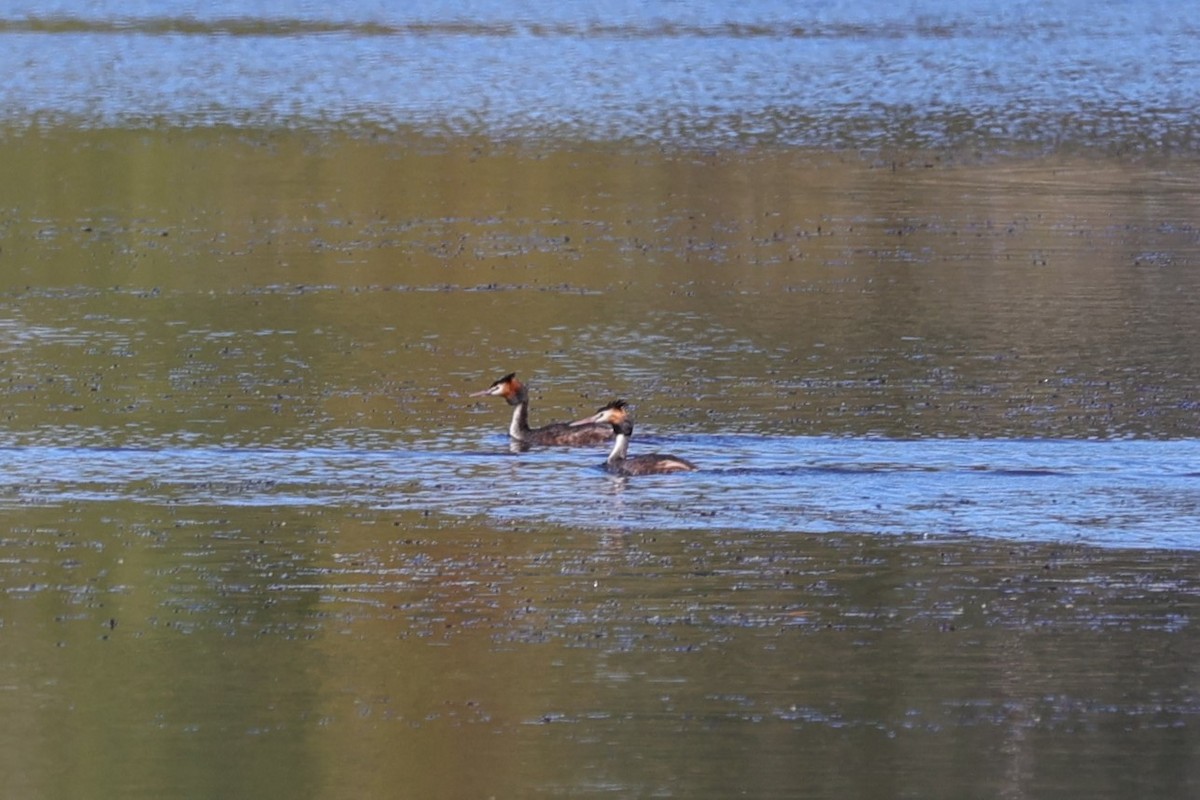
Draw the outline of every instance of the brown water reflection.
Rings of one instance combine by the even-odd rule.
[[[786,152],[657,153],[606,146],[564,147],[547,152],[492,148],[482,142],[377,141],[306,134],[193,131],[9,134],[0,203],[14,211],[5,226],[3,345],[10,359],[9,430],[28,432],[44,422],[113,428],[136,406],[135,427],[156,438],[187,430],[205,441],[277,441],[300,428],[317,440],[334,428],[429,428],[473,424],[481,408],[445,401],[487,377],[517,368],[534,379],[544,405],[571,414],[614,392],[653,404],[656,422],[677,429],[799,434],[1138,436],[1195,436],[1197,308],[1198,194],[1190,165],[1113,161],[942,162],[923,158],[887,161]],[[395,399],[403,400],[407,425],[395,419]]]
[[[1194,796],[1196,788],[1197,551],[1185,545],[1194,479],[1176,448],[1197,436],[1197,174],[1191,162],[688,150],[569,143],[545,150],[472,141],[218,130],[77,131],[25,129],[0,139],[0,394],[5,402],[0,496],[0,713],[9,721],[0,749],[5,785],[20,796],[160,795],[481,796]],[[1146,502],[1176,519],[1173,551],[1020,541],[1022,531],[913,528],[891,536],[797,526],[798,508],[828,523],[888,512],[895,499],[831,490],[780,505],[780,527],[695,526],[684,501],[698,485],[702,510],[753,503],[720,452],[733,432],[778,456],[800,436],[845,437],[869,449],[876,434],[913,441],[912,461],[891,469],[958,483],[927,503],[975,503],[959,473],[975,470],[1002,484],[1022,467],[950,457],[988,440],[1019,453],[1025,440],[1134,437],[1162,447],[1169,473]],[[513,368],[532,378],[538,420],[574,418],[617,393],[637,400],[646,437],[699,449],[709,460],[694,484],[615,487],[585,465],[506,452],[504,410],[465,395]],[[1015,504],[1029,492],[1098,528],[1119,527],[1155,459],[1142,453],[1134,476],[1120,474],[1120,449],[1097,450],[1119,492],[1088,498],[1073,480],[1003,484]],[[611,525],[571,524],[570,486],[594,508],[611,502]],[[811,474],[782,470],[763,485],[819,483]],[[506,516],[478,499],[492,490],[511,498]],[[370,482],[371,456],[402,453]],[[635,523],[651,504],[673,524]]]
[[[565,529],[476,527],[412,516],[329,508],[305,511],[153,510],[134,514],[121,505],[30,510],[4,543],[22,561],[4,563],[5,695],[8,767],[38,796],[74,796],[100,785],[134,796],[265,791],[327,796],[592,794],[698,796],[961,795],[966,787],[985,794],[1095,796],[1114,790],[1183,797],[1194,786],[1196,638],[1191,632],[1197,594],[1195,559],[1189,556],[869,538],[657,533],[617,536]],[[1078,772],[1080,757],[1114,767]],[[72,753],[71,770],[61,770],[54,753]]]

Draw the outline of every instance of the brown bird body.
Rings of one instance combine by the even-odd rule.
[[[509,428],[510,437],[520,443],[534,445],[584,446],[603,443],[613,438],[614,433],[610,425],[601,423],[585,426],[577,426],[571,423],[553,423],[533,429],[529,423],[529,403],[527,387],[518,380],[514,372],[495,380],[488,389],[472,393],[471,397],[494,396],[503,398],[514,409]]]
[[[623,400],[616,400],[599,409],[594,415],[571,424],[578,426],[601,424],[611,425],[616,438],[605,465],[608,471],[618,475],[626,476],[693,471],[699,469],[691,462],[675,455],[654,453],[634,456],[627,456],[629,441],[633,432],[633,421],[626,404]]]

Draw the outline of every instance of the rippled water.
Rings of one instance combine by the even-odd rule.
[[[1014,541],[1043,541],[1193,549],[1200,546],[1200,446],[1193,442],[934,441],[928,442],[728,436],[688,436],[638,441],[646,450],[667,445],[704,465],[702,473],[631,480],[610,478],[599,470],[604,451],[550,450],[512,455],[500,439],[461,443],[470,449],[454,450],[441,443],[419,443],[413,452],[215,449],[113,450],[33,447],[5,450],[0,478],[0,507],[70,505],[82,502],[144,503],[153,506],[348,506],[375,509],[406,509],[503,525],[514,522],[562,525],[617,531],[689,530],[910,535],[938,538],[986,537]]]
[[[862,797],[1195,797],[1200,791],[1197,609],[1200,596],[1200,186],[1196,142],[1197,10],[1171,3],[619,3],[135,2],[24,0],[0,8],[0,711],[0,771],[8,794],[24,797]],[[617,395],[635,404],[633,452],[672,451],[701,465],[695,474],[616,480],[600,469],[605,448],[512,450],[503,403],[470,395],[513,369],[531,384],[534,423],[578,418]]]
[[[5,496],[11,506],[95,500],[173,505],[412,507],[457,518],[590,526],[966,537],[1192,549],[1196,543],[1197,356],[1200,238],[1192,221],[1194,179],[1160,167],[1100,169],[1084,164],[880,168],[872,162],[813,167],[809,155],[673,157],[648,172],[638,152],[575,149],[530,160],[518,151],[471,152],[468,179],[441,179],[461,167],[459,150],[406,151],[349,137],[226,140],[219,132],[181,149],[224,147],[202,179],[180,158],[167,158],[162,189],[140,196],[133,221],[110,216],[101,190],[62,199],[43,191],[37,166],[48,158],[103,171],[71,137],[19,137],[7,202],[24,211],[9,226],[0,352],[6,360]],[[534,422],[580,416],[614,395],[636,403],[640,426],[632,450],[677,450],[705,468],[699,475],[617,485],[593,470],[604,452],[506,452],[504,405],[467,396],[514,368],[534,387]],[[160,139],[118,132],[109,147],[134,159],[159,159]],[[561,183],[522,206],[488,177],[512,173],[535,185]],[[313,175],[302,189],[271,171],[282,151],[286,169]],[[679,188],[666,199],[654,191],[662,180]]]
[[[284,4],[265,2],[82,3],[23,0],[0,11],[0,107],[9,120],[69,119],[92,124],[366,125],[506,137],[561,135],[715,145],[738,143],[863,146],[1078,146],[1159,152],[1197,149],[1197,117],[1192,97],[1200,72],[1193,45],[1200,18],[1192,5],[1166,2],[945,2],[800,4],[761,0],[739,3],[604,4],[604,8],[545,2]]]

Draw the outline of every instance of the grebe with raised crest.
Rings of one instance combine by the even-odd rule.
[[[614,433],[610,425],[603,423],[582,426],[575,423],[555,423],[532,429],[529,424],[529,403],[527,387],[517,379],[516,373],[511,373],[494,381],[489,388],[471,394],[472,397],[489,396],[502,397],[514,410],[509,429],[509,436],[521,444],[583,446],[603,443],[612,438]]]
[[[577,426],[604,424],[611,425],[616,437],[615,442],[604,467],[610,472],[622,476],[668,473],[686,471],[696,471],[698,467],[685,459],[669,454],[648,454],[629,457],[627,453],[629,442],[633,432],[633,422],[625,401],[619,399],[611,402],[600,409],[593,416],[571,423]]]

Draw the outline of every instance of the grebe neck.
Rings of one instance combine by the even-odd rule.
[[[521,398],[514,408],[509,430],[510,436],[514,439],[522,440],[530,430],[528,419],[528,402],[527,398]]]
[[[622,430],[617,430],[614,445],[607,458],[607,464],[611,466],[618,466],[626,460],[630,434]]]
[[[634,433],[634,424],[628,420],[623,420],[612,425],[612,432],[617,435],[617,440],[612,442],[612,450],[608,455],[608,466],[613,467],[619,467],[625,460],[625,453],[629,451],[629,439]]]

